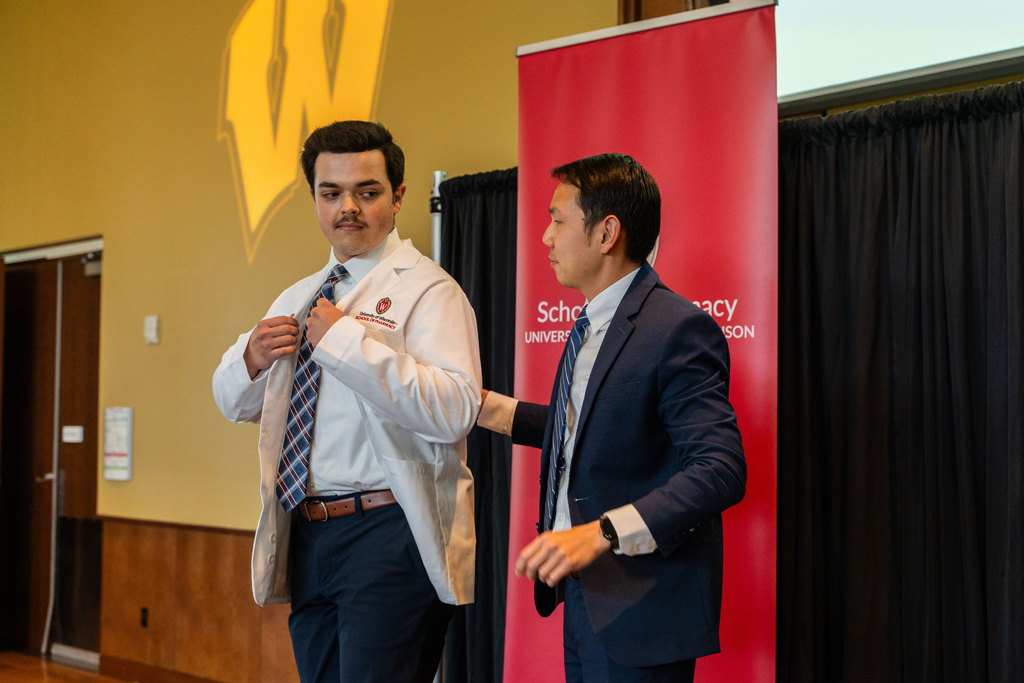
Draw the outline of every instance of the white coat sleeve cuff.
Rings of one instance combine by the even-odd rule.
[[[247,388],[252,385],[260,383],[267,375],[268,370],[259,370],[254,378],[250,378],[247,366],[243,357],[240,357],[231,363],[229,370],[235,377],[235,380],[239,385]]]
[[[249,379],[248,368],[243,357],[241,360],[241,371],[245,378],[245,379],[249,380],[250,384],[256,384],[261,382],[268,376],[270,368],[258,370],[255,376]]]
[[[249,376],[243,354],[248,342],[249,333],[244,333],[238,340],[224,355],[213,377],[213,389],[215,401],[225,417],[234,422],[252,421],[259,417],[262,407],[263,396],[268,374],[262,371],[253,380]]]
[[[514,416],[518,403],[517,399],[492,391],[490,391],[482,404],[477,423],[480,427],[509,436],[511,435]]]
[[[614,528],[619,540],[619,548],[613,551],[617,554],[622,554],[632,556],[652,553],[657,550],[657,544],[642,517],[633,505],[629,504],[606,513]]]
[[[251,386],[260,383],[267,375],[270,369],[259,370],[253,378],[250,378],[247,366],[244,359],[244,352],[248,344],[250,334],[242,335],[245,339],[245,344],[240,346],[233,347],[230,352],[231,356],[228,359],[226,370],[240,389],[247,389]]]

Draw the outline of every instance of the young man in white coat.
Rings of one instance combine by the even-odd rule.
[[[262,507],[252,558],[253,592],[259,605],[292,602],[289,626],[302,683],[350,681],[430,681],[436,672],[454,605],[472,602],[475,548],[472,475],[466,465],[466,436],[476,419],[480,402],[480,366],[475,314],[457,283],[406,241],[401,242],[393,225],[405,192],[403,154],[383,125],[346,120],[315,130],[306,141],[301,159],[321,228],[332,248],[324,268],[284,290],[261,321],[226,352],[213,377],[214,396],[222,413],[233,422],[259,421]]]

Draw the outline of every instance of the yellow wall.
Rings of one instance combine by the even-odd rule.
[[[170,2],[38,0],[0,3],[0,252],[102,234],[105,242],[102,303],[100,405],[135,407],[134,478],[130,483],[99,482],[99,514],[240,529],[254,528],[259,510],[255,426],[229,425],[213,404],[209,380],[222,352],[260,317],[282,288],[320,267],[329,254],[306,193],[301,189],[273,216],[252,261],[247,259],[227,144],[217,139],[222,57],[230,30],[245,1]],[[375,117],[389,127],[406,153],[408,193],[397,225],[426,254],[430,247],[428,202],[431,171],[442,168],[452,176],[515,166],[517,145],[516,46],[615,25],[618,0],[394,0]],[[161,344],[145,346],[142,336],[143,317],[152,313],[161,317]]]

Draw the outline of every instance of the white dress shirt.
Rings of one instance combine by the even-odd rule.
[[[639,269],[628,274],[605,289],[586,304],[587,317],[590,323],[576,359],[571,380],[562,452],[566,463],[560,481],[553,524],[553,531],[563,531],[571,528],[567,494],[577,428],[577,422],[584,400],[591,373],[611,320],[621,301]],[[654,552],[658,547],[646,524],[634,506],[631,504],[606,512],[619,538],[619,554],[636,555]],[[510,435],[517,400],[491,391],[483,404],[478,420],[478,425],[491,430]]]
[[[329,373],[321,371],[312,440],[310,446],[306,496],[345,494],[361,491],[387,489],[389,485],[385,474],[375,457],[361,418],[355,392]],[[381,243],[363,255],[351,258],[343,264],[349,274],[335,285],[335,301],[339,301],[350,291],[384,258],[392,253],[402,242],[394,228]],[[329,263],[330,270],[341,263],[331,249]],[[260,380],[261,373],[253,381]]]
[[[375,457],[358,408],[356,393],[329,373],[322,370],[309,458],[309,472],[307,483],[307,496],[341,494],[389,488],[386,476]],[[365,254],[349,259],[343,264],[349,274],[335,285],[335,301],[339,301],[351,290],[385,257],[391,254],[402,242],[394,228],[385,240]],[[331,268],[340,263],[331,249]]]

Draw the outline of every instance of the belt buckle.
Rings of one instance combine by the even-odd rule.
[[[318,500],[314,502],[319,505],[323,510],[325,515],[324,520],[318,520],[324,522],[328,521],[329,517],[328,511],[326,505],[323,500]]]

